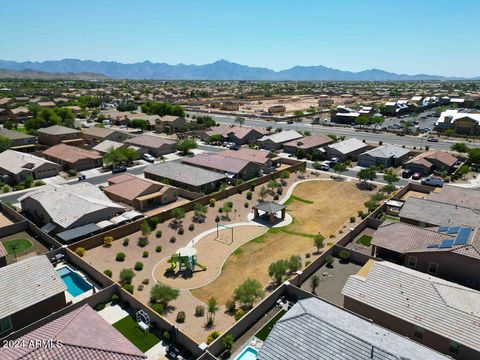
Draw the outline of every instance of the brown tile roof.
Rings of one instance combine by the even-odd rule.
[[[260,128],[254,128],[234,126],[220,125],[221,126],[213,127],[205,133],[210,136],[218,134],[224,136],[228,136],[228,134],[232,134],[239,139],[242,139],[249,135],[251,131],[256,131],[262,135],[268,134],[267,130]]]
[[[327,136],[320,134],[316,135],[313,135],[304,137],[300,139],[296,139],[288,142],[283,145],[285,146],[290,146],[298,148],[307,149],[324,146],[333,142],[332,139]]]
[[[56,135],[73,134],[71,133],[80,135],[81,131],[63,126],[59,125],[55,125],[45,128],[41,128],[37,130],[38,133],[42,133],[52,135]]]
[[[0,358],[7,360],[63,359],[74,360],[83,360],[87,359],[104,360],[135,360],[146,359],[145,355],[132,344],[120,333],[103,319],[91,308],[86,304],[30,332],[16,340],[20,343],[28,344],[40,340],[52,340],[54,345],[50,347],[46,346],[40,347],[36,346],[6,347],[0,348]],[[60,342],[62,346],[55,346],[56,342]]]
[[[92,150],[88,150],[77,147],[64,144],[58,144],[42,152],[44,155],[59,159],[70,163],[74,163],[79,160],[87,158],[92,159],[101,159],[102,155],[97,152]]]
[[[150,180],[142,179],[132,175],[128,176],[125,174],[109,179],[109,182],[113,184],[102,189],[108,194],[113,194],[129,200],[133,200],[140,196],[156,192],[161,190],[163,186]]]
[[[182,162],[196,166],[200,166],[212,169],[228,172],[236,174],[242,171],[249,163],[249,161],[238,159],[233,158],[214,153],[205,153],[191,157],[187,157],[183,158]]]
[[[175,144],[175,141],[170,140],[156,136],[150,135],[142,135],[124,141],[124,144],[125,143],[141,147],[143,147],[156,148],[154,149],[160,148],[165,145],[170,145]]]
[[[263,150],[259,150],[244,148],[237,151],[231,150],[226,150],[219,153],[219,155],[253,162],[264,165],[273,157],[271,153],[267,151]]]
[[[83,129],[83,134],[99,137],[106,137],[110,135],[115,132],[117,131],[109,128],[103,128],[95,126],[93,127],[88,128],[84,130]]]
[[[437,191],[432,191],[428,196],[428,200],[430,200],[460,206],[475,209],[480,209],[480,191],[471,189],[462,188],[454,186],[447,185]]]
[[[434,165],[428,160],[434,159],[450,167],[456,163],[458,159],[455,157],[445,152],[432,150],[422,153],[421,153],[406,162],[407,164],[416,163],[426,166],[430,166]]]

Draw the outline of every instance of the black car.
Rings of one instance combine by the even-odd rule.
[[[402,178],[408,179],[409,178],[413,175],[414,171],[411,169],[405,169],[402,173]]]
[[[441,179],[437,178],[426,178],[428,179],[423,179],[421,182],[422,185],[424,185],[436,187],[443,187],[444,183],[445,182]]]
[[[125,172],[127,171],[127,168],[124,166],[118,166],[120,167],[116,167],[112,169],[112,174],[115,174]]]

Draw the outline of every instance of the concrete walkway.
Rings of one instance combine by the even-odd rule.
[[[98,312],[99,315],[104,319],[111,325],[115,323],[129,315],[129,313],[123,309],[118,305],[107,305],[104,309]]]
[[[168,346],[164,345],[163,341],[161,341],[145,352],[145,354],[147,356],[147,360],[155,360],[166,359],[165,354],[166,356],[167,351],[167,347]]]

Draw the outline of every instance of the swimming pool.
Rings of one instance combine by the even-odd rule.
[[[234,359],[237,360],[256,360],[257,358],[258,350],[254,348],[251,346],[247,346],[247,347],[243,349],[243,351]]]
[[[92,289],[92,285],[88,282],[82,277],[67,266],[60,268],[56,270],[60,276],[67,288],[67,292],[73,297],[78,296]]]

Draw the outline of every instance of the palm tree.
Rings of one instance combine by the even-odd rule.
[[[219,309],[218,303],[216,299],[213,297],[212,297],[208,299],[207,304],[208,314],[207,319],[207,323],[209,326],[213,326],[215,318],[215,314]]]
[[[315,293],[316,289],[319,285],[320,281],[319,277],[317,275],[313,275],[310,280],[310,284],[312,291],[312,293]]]

